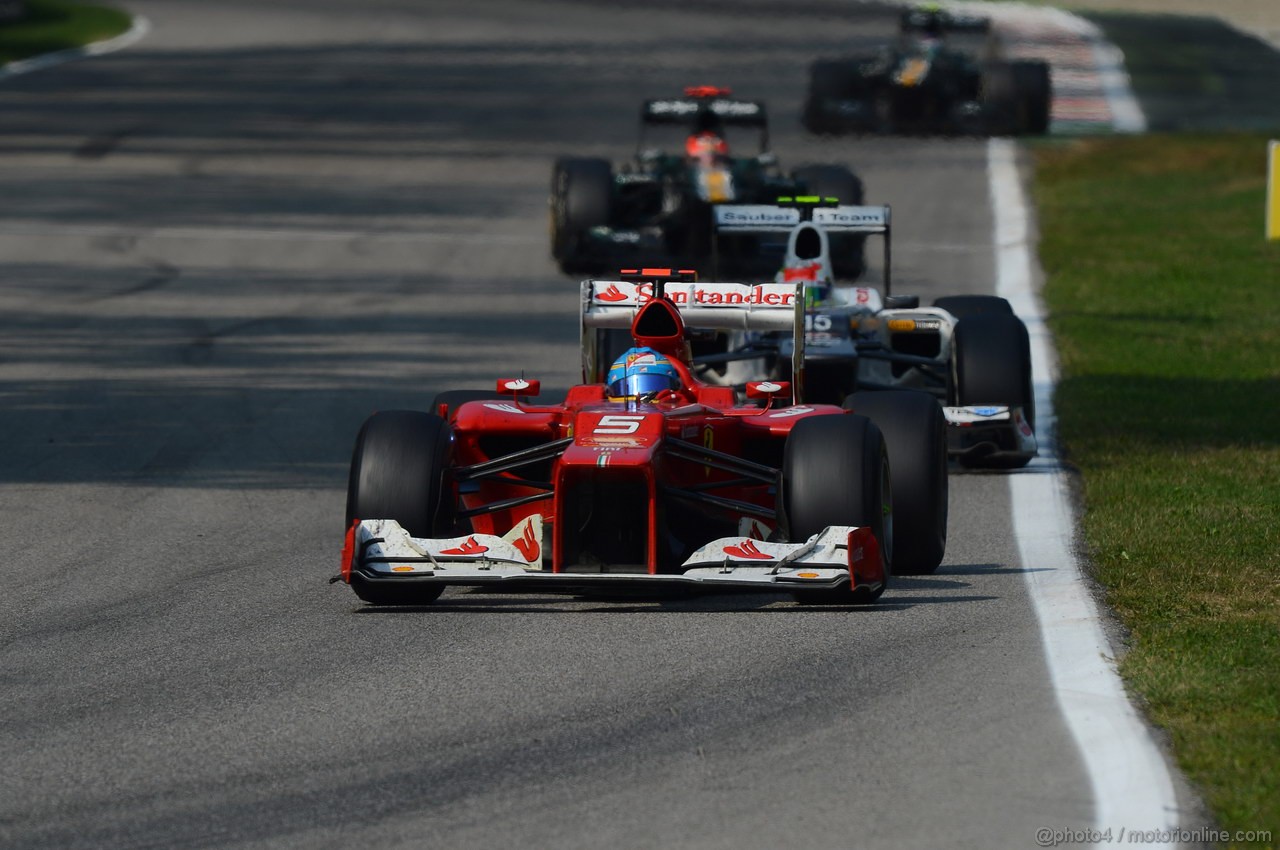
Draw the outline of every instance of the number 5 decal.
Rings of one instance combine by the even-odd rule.
[[[636,433],[645,417],[637,415],[604,415],[598,421],[593,433],[619,435]]]

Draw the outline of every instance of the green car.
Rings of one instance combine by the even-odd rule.
[[[785,173],[769,148],[767,113],[763,102],[733,99],[728,89],[705,86],[687,88],[683,97],[645,100],[641,107],[640,138],[635,157],[616,168],[607,160],[596,158],[560,158],[554,165],[550,194],[551,254],[564,272],[572,274],[609,273],[629,265],[667,265],[693,269],[704,275],[774,273],[786,247],[755,237],[714,240],[713,208],[726,204],[772,203],[779,195],[814,194],[838,198],[842,203],[862,204],[863,184],[849,168],[839,165],[810,165]],[[861,241],[835,246],[841,274],[853,278],[862,272]],[[730,132],[755,135],[755,152],[747,156],[730,154]]]
[[[803,125],[812,133],[930,133],[971,135],[1041,135],[1048,132],[1053,97],[1048,63],[1036,60],[1007,61],[999,57],[999,47],[985,19],[958,17],[940,9],[918,8],[903,12],[898,39],[871,54],[837,59],[819,59],[810,67],[810,82],[802,114]]]

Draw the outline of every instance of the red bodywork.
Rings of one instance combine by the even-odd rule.
[[[553,529],[552,571],[582,566],[579,548],[566,541],[564,517],[576,519],[572,537],[615,534],[620,541],[643,535],[643,553],[622,545],[622,561],[653,574],[679,565],[691,550],[717,535],[702,523],[716,521],[712,515],[693,525],[701,532],[685,541],[685,549],[665,552],[659,536],[681,526],[670,514],[681,509],[698,514],[723,514],[723,535],[736,534],[741,518],[758,518],[772,528],[777,526],[777,481],[749,480],[718,454],[776,468],[780,466],[785,439],[794,423],[808,416],[844,414],[839,407],[816,405],[768,409],[735,405],[729,388],[690,386],[690,398],[648,404],[606,401],[603,384],[574,387],[562,405],[542,406],[508,401],[470,402],[459,407],[453,420],[453,467],[464,468],[537,446],[568,439],[559,456],[538,462],[539,484],[528,483],[533,474],[526,468],[503,472],[477,481],[447,483],[464,512],[545,493],[545,498],[469,516],[471,532],[503,535],[532,513],[540,513]],[[669,494],[678,491],[709,494],[741,504],[720,510],[710,503],[693,504]],[[584,509],[600,505],[609,528],[592,528]],[[617,567],[601,551],[594,554],[599,561]]]
[[[707,540],[739,534],[744,520],[755,519],[774,529],[782,522],[777,502],[785,439],[796,422],[811,416],[844,415],[842,408],[824,405],[782,407],[737,405],[733,389],[698,383],[688,367],[688,349],[680,313],[669,301],[657,298],[638,312],[631,330],[636,343],[667,355],[681,373],[685,387],[671,398],[646,403],[607,400],[603,384],[574,386],[562,404],[541,406],[515,398],[461,404],[451,422],[454,438],[445,498],[456,505],[457,533],[505,534],[531,514],[540,513],[552,530],[551,572],[670,572]]]

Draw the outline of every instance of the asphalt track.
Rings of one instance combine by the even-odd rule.
[[[983,141],[807,140],[796,121],[808,56],[883,38],[892,20],[869,6],[832,15],[833,3],[687,2],[623,9],[604,3],[155,0],[131,4],[155,29],[130,51],[7,81],[0,88],[0,446],[0,578],[0,845],[17,848],[202,847],[1030,847],[1037,829],[1093,826],[1089,783],[1054,700],[1010,525],[1007,482],[999,474],[954,475],[948,560],[934,577],[900,579],[876,607],[812,610],[775,596],[613,601],[450,591],[432,608],[393,612],[362,609],[348,589],[324,583],[336,571],[347,460],[358,425],[371,410],[423,406],[436,390],[486,384],[517,370],[562,387],[576,378],[576,288],[547,259],[545,197],[552,157],[568,152],[622,158],[631,148],[639,99],[709,82],[770,101],[783,163],[847,161],[865,177],[869,199],[895,206],[895,292],[991,292],[994,267]]]

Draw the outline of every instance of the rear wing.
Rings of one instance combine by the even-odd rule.
[[[630,329],[638,310],[655,299],[666,298],[676,307],[687,329],[729,331],[790,331],[794,339],[792,391],[794,403],[800,403],[803,389],[805,303],[802,283],[760,283],[702,282],[666,279],[665,275],[656,274],[632,280],[583,280],[581,286],[581,316],[580,327],[584,381],[591,382],[598,373],[599,341],[597,329]]]
[[[700,116],[706,114],[714,115],[723,125],[736,126],[765,127],[768,121],[764,102],[731,99],[722,97],[708,98],[696,97],[648,99],[643,102],[641,110],[641,121],[647,124],[692,124]]]
[[[769,148],[767,111],[763,102],[731,98],[731,89],[714,86],[691,86],[684,89],[683,97],[660,98],[644,100],[641,106],[639,152],[643,152],[646,142],[646,128],[656,126],[684,126],[698,130],[732,127],[748,127],[757,129],[759,154],[766,154]]]
[[[964,15],[938,10],[916,8],[903,11],[900,17],[899,28],[902,33],[987,33],[990,29],[991,23],[989,18],[973,15]]]
[[[884,293],[887,297],[891,291],[891,206],[862,206],[827,204],[820,198],[805,196],[793,199],[781,199],[778,205],[717,205],[713,207],[713,223],[714,231],[713,248],[718,256],[718,237],[723,234],[789,234],[799,223],[807,221],[819,226],[829,233],[879,234],[883,236]]]

